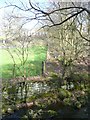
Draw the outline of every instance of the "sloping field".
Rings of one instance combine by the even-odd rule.
[[[20,59],[22,60],[22,56],[20,53],[18,57],[17,53],[16,55],[15,48],[10,48],[10,53],[5,49],[0,49],[0,69],[2,70],[0,70],[2,74],[2,78],[4,78],[8,79],[13,77],[13,72],[15,72],[15,76],[22,76],[22,73],[21,73],[23,69],[23,67],[22,67]],[[26,72],[27,76],[32,76],[41,74],[42,64],[42,60],[43,62],[46,58],[46,53],[47,49],[44,47],[38,46],[34,46],[30,48],[29,47],[28,54],[28,58],[24,66],[24,71]],[[14,58],[16,64],[15,71],[14,68],[14,63],[12,57],[13,55],[13,59]],[[12,54],[12,56],[11,55],[9,54]]]

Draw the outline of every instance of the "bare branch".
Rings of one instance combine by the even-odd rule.
[[[81,37],[87,41],[90,42],[90,40],[83,36],[81,33],[78,29],[76,29]]]
[[[60,25],[64,23],[69,20],[75,16],[76,16],[84,11],[85,10],[82,10],[74,14],[62,21],[62,22],[50,25],[46,25],[42,27],[44,28],[45,27],[51,27]]]

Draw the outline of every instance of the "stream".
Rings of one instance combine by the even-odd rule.
[[[44,120],[56,119],[58,116],[59,119],[59,120],[63,118],[77,118],[86,119],[84,118],[89,119],[90,117],[90,101],[89,101],[86,106],[85,106],[80,109],[75,109],[68,107],[64,107],[64,108],[59,110],[58,113],[58,115],[57,117],[49,118],[48,117]],[[12,119],[17,120],[21,120],[22,115],[25,115],[27,113],[27,109],[21,109],[17,111],[16,111],[12,114],[10,116],[10,114],[2,118],[4,119],[1,120],[14,120]]]
[[[86,119],[90,118],[90,98],[89,96],[88,102],[85,106],[80,109],[70,108],[72,107],[66,107],[68,106],[61,108],[57,109],[58,116],[52,117],[54,118],[48,118],[48,117],[44,120],[49,120],[53,119],[54,120],[55,119],[56,120],[57,117],[62,120],[62,118],[79,118],[83,119],[88,118]],[[23,115],[26,115],[28,110],[29,109],[23,108],[20,109],[15,111],[14,113],[6,115],[7,116],[3,116],[2,120],[21,120],[21,117],[23,117]],[[44,86],[41,82],[41,84],[34,83],[31,88],[31,86],[30,85],[30,90],[28,92],[28,96],[31,92],[32,94],[32,95],[36,93],[38,94],[41,93],[48,91],[51,89],[48,85],[44,84]]]

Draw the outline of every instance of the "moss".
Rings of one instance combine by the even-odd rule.
[[[8,113],[12,113],[13,111],[13,109],[9,108],[8,109]]]
[[[71,105],[72,104],[70,98],[65,98],[63,101],[65,105]]]
[[[23,120],[28,120],[28,116],[26,115],[25,115],[20,119]]]
[[[50,75],[51,78],[54,79],[54,80],[59,78],[58,74],[53,72],[51,72]]]
[[[72,93],[67,90],[60,88],[59,91],[59,97],[62,99],[69,97],[71,97],[72,94],[70,94]]]
[[[57,115],[57,112],[53,110],[48,110],[48,112],[51,116],[56,115]]]
[[[7,111],[7,109],[3,108],[2,110],[2,114],[5,114]]]
[[[83,106],[82,105],[78,100],[75,104],[75,107],[79,109]]]

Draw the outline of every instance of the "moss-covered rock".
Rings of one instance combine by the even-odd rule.
[[[57,112],[53,110],[48,110],[49,115],[52,116],[57,115]]]
[[[72,104],[70,98],[66,98],[63,100],[64,104],[65,105],[71,105]]]
[[[7,109],[8,113],[12,113],[13,111],[13,109],[9,108],[8,107],[8,111]]]
[[[7,111],[7,109],[3,108],[2,109],[2,114],[5,114]]]
[[[71,97],[72,94],[70,94],[72,93],[67,90],[60,88],[59,91],[59,97],[62,99],[66,98]]]
[[[26,115],[25,115],[20,119],[23,120],[28,120],[28,116]]]
[[[78,100],[75,104],[75,107],[79,109],[83,106],[82,105]]]

